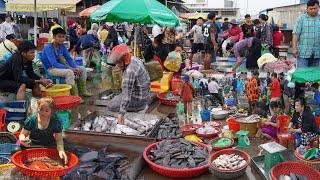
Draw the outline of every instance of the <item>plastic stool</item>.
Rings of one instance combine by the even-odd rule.
[[[292,141],[295,147],[295,138],[291,133],[287,132],[288,133],[278,133],[277,137],[279,144],[280,144],[288,148],[288,145],[290,141]]]

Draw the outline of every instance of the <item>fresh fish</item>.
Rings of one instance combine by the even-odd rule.
[[[239,155],[235,154],[222,154],[214,160],[212,161],[212,165],[218,168],[218,169],[225,170],[232,170],[237,169],[243,167],[247,164],[247,162],[244,158]]]

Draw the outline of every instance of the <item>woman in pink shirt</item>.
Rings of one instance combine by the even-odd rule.
[[[270,103],[276,101],[274,102],[279,102],[282,94],[281,92],[281,88],[280,83],[277,77],[277,74],[276,73],[272,73],[271,77],[272,81],[269,86],[270,92]],[[271,115],[272,117],[274,113],[271,107],[270,110]]]

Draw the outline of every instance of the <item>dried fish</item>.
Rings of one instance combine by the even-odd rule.
[[[182,137],[182,134],[180,130],[179,129],[178,120],[175,118],[170,118],[168,116],[160,127],[157,135],[157,139],[173,139]]]
[[[165,140],[160,142],[155,148],[151,150],[149,156],[148,156],[150,160],[159,165],[167,167],[178,168],[191,168],[198,167],[207,163],[208,162],[209,154],[207,149],[199,146],[196,144],[190,141],[188,141],[182,138],[174,140]]]

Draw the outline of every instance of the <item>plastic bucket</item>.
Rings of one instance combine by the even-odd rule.
[[[63,129],[67,129],[70,128],[71,124],[71,114],[70,112],[66,110],[67,111],[58,111],[56,114],[57,118],[58,118],[62,125]]]
[[[279,115],[277,118],[277,120],[279,124],[279,132],[286,132],[287,130],[287,128],[290,122],[290,118],[291,120],[290,116],[286,115]]]
[[[236,121],[236,119],[232,117],[231,117],[226,120],[226,121],[230,131],[232,131],[234,133],[239,131],[240,129],[240,123]]]
[[[234,98],[227,98],[225,104],[228,106],[236,106],[236,102]]]
[[[83,58],[81,56],[77,56],[75,59],[75,62],[77,66],[84,66],[83,63]]]
[[[202,110],[200,113],[202,121],[210,121],[211,113],[211,111],[209,110]]]

